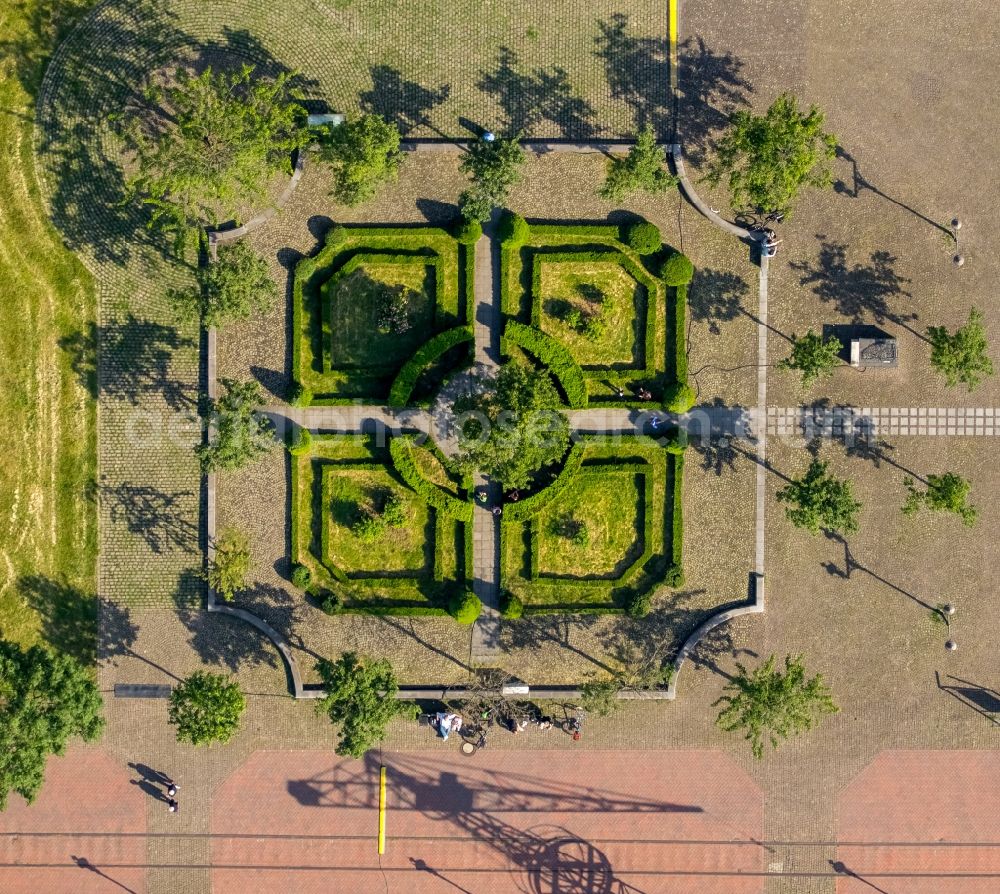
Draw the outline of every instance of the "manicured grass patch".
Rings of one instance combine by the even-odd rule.
[[[606,444],[595,438],[578,441],[567,458],[567,468],[550,500],[543,491],[508,506],[501,523],[501,583],[524,603],[526,613],[540,612],[615,611],[623,609],[639,593],[648,593],[675,579],[682,557],[681,472],[683,457],[669,452],[651,438],[630,437],[617,444]]]
[[[571,261],[547,262],[543,254],[534,260],[540,267],[539,320],[542,331],[562,341],[584,370],[593,369],[641,367],[644,353],[644,328],[646,305],[646,290],[617,263],[596,261],[585,263]]]
[[[503,245],[501,252],[501,303],[507,319],[534,327],[561,344],[580,368],[586,381],[587,402],[604,406],[631,402],[639,388],[646,388],[659,400],[670,376],[668,370],[676,351],[674,334],[683,330],[669,330],[665,309],[666,287],[654,272],[662,262],[660,255],[641,256],[622,241],[619,227],[605,224],[583,225],[533,224],[524,245]],[[625,397],[618,396],[619,387],[627,393]]]
[[[293,376],[305,394],[305,403],[332,404],[362,400],[377,402],[387,401],[394,378],[420,347],[436,334],[471,322],[470,285],[473,274],[472,256],[446,230],[434,227],[334,227],[319,254],[298,262],[293,281]],[[385,325],[381,310],[387,296],[394,291],[401,295],[403,325]]]
[[[347,274],[328,281],[321,288],[322,299],[329,309],[329,369],[397,367],[406,361],[426,338],[426,333],[434,324],[434,267],[425,265],[418,257],[407,263],[378,263],[378,256],[366,256],[362,264]],[[383,304],[395,290],[405,306],[405,325],[385,332],[380,330],[380,316]]]
[[[314,435],[307,453],[291,456],[291,562],[310,569],[312,594],[320,601],[333,593],[343,610],[384,614],[445,614],[449,596],[471,579],[471,525],[438,508],[436,494],[462,508],[470,505],[461,482],[451,476],[434,448],[415,444],[404,438],[392,449],[370,436]],[[399,518],[374,538],[365,538],[360,524],[367,510],[380,514],[393,497],[398,501]],[[394,456],[408,457],[407,476],[399,475]],[[418,491],[406,483],[417,475],[422,485]]]
[[[644,537],[644,505],[643,494],[648,478],[636,469],[602,473],[598,468],[581,474],[572,485],[541,514],[536,523],[538,578],[619,578],[642,552]]]

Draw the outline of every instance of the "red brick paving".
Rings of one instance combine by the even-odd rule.
[[[882,843],[878,846],[838,845],[838,861],[861,878],[843,877],[838,879],[837,894],[871,894],[878,889],[894,894],[996,894],[1000,889],[1000,751],[886,751],[881,754],[841,793],[837,841]],[[956,873],[992,874],[993,878],[941,877]],[[879,873],[902,873],[897,878]],[[938,877],[914,877],[912,873]]]
[[[129,782],[129,772],[100,748],[72,748],[63,756],[49,759],[44,784],[34,803],[29,807],[19,795],[12,795],[6,811],[0,814],[0,888],[3,894],[109,894],[127,889],[138,894],[145,892],[146,830],[146,796]],[[119,833],[108,837],[25,834],[82,831],[93,833]],[[74,860],[87,861],[92,869],[83,868]],[[120,833],[139,833],[121,838]]]
[[[388,772],[387,849],[380,866],[376,852],[378,760],[342,761],[326,751],[270,751],[256,753],[218,789],[213,801],[212,833],[252,837],[213,839],[214,894],[246,894],[268,885],[287,894],[317,891],[430,893],[463,891],[494,894],[510,892],[619,892],[624,882],[647,894],[750,894],[764,889],[761,876],[738,877],[735,873],[762,871],[764,854],[752,840],[762,837],[763,801],[759,788],[723,754],[711,751],[623,752],[480,752],[472,758],[440,751],[385,755]],[[284,838],[280,835],[327,836],[321,839]]]

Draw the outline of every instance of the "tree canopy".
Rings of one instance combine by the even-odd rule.
[[[227,601],[231,600],[236,592],[246,587],[252,559],[249,547],[249,540],[246,534],[233,528],[222,531],[216,542],[214,557],[209,564],[205,577],[212,589],[222,598]]]
[[[800,338],[792,335],[792,348],[790,356],[779,362],[779,368],[790,370],[801,371],[803,387],[808,387],[820,378],[829,377],[840,363],[839,354],[843,348],[842,343],[835,337],[825,340],[819,335],[810,330]]]
[[[968,527],[974,525],[978,516],[978,510],[967,502],[971,487],[971,483],[959,475],[949,472],[940,475],[931,474],[927,475],[927,487],[924,492],[917,489],[913,478],[909,477],[904,478],[904,484],[908,491],[908,497],[902,508],[905,514],[914,514],[923,506],[935,511],[951,512],[959,516]]]
[[[463,154],[459,167],[472,181],[471,186],[460,195],[459,204],[463,217],[469,220],[487,221],[494,208],[501,207],[506,203],[511,187],[520,181],[525,160],[525,154],[519,143],[520,133],[510,138],[496,138],[492,142],[480,139],[472,141],[467,152]]]
[[[569,444],[569,423],[561,408],[560,397],[547,371],[534,369],[524,362],[512,361],[502,366],[493,388],[487,383],[479,393],[456,401],[454,409],[460,423],[458,464],[469,471],[478,471],[501,482],[505,488],[522,488],[528,486],[532,475],[546,465],[557,461],[565,454]]]
[[[263,394],[258,382],[240,382],[230,379],[222,379],[221,383],[226,392],[220,399],[208,402],[205,419],[214,425],[214,432],[206,444],[198,445],[195,449],[204,473],[222,470],[229,471],[241,468],[270,451],[275,445],[269,420],[258,413],[257,409],[263,401]]]
[[[616,156],[608,159],[606,179],[598,191],[602,198],[617,202],[638,191],[656,194],[666,192],[675,187],[679,180],[668,171],[666,151],[657,144],[652,127],[645,127],[638,133],[636,142],[625,156]]]
[[[832,181],[829,161],[834,158],[837,144],[836,137],[823,131],[825,114],[813,104],[804,115],[799,109],[796,98],[790,94],[781,94],[762,117],[745,110],[734,112],[730,120],[730,127],[718,141],[716,156],[709,162],[704,179],[714,186],[726,179],[734,208],[752,207],[763,213],[778,212],[788,214],[801,188],[805,186],[828,187]]]
[[[228,742],[238,730],[241,718],[246,706],[245,698],[238,684],[225,676],[206,672],[195,672],[172,690],[169,711],[169,722],[177,727],[177,740],[197,745],[214,742]]]
[[[197,288],[173,293],[172,298],[177,315],[181,320],[200,320],[204,328],[216,328],[233,321],[245,320],[256,314],[265,314],[273,308],[278,298],[278,286],[270,274],[266,261],[246,241],[237,241],[231,245],[219,247],[217,262],[199,267],[197,274]]]
[[[976,388],[984,377],[993,375],[994,367],[988,355],[988,345],[982,314],[977,308],[970,311],[968,323],[951,334],[944,326],[927,327],[927,335],[931,342],[931,364],[944,376],[949,387],[964,383],[970,392]]]
[[[375,114],[366,114],[360,117],[330,128],[321,145],[320,158],[331,166],[333,173],[332,195],[339,201],[350,206],[356,206],[373,198],[381,184],[396,180],[404,157],[400,149],[400,132],[394,124]]]
[[[285,72],[274,78],[260,76],[250,64],[234,72],[215,72],[210,66],[198,76],[179,68],[171,85],[147,90],[148,116],[134,116],[126,134],[136,159],[136,173],[127,180],[126,193],[151,208],[151,226],[160,226],[181,241],[191,228],[238,217],[246,208],[265,202],[271,176],[282,171],[291,173],[291,154],[310,143],[305,110],[298,102],[302,94],[293,86],[294,74]]]
[[[336,749],[338,755],[360,758],[365,752],[385,738],[388,724],[395,716],[415,714],[417,707],[397,699],[398,685],[393,669],[387,660],[362,657],[353,652],[346,652],[336,661],[322,659],[315,665],[327,695],[317,704],[317,710],[327,714],[332,722],[340,724],[340,736]]]
[[[726,693],[715,704],[724,704],[717,719],[718,726],[727,731],[742,730],[756,758],[762,758],[765,740],[774,748],[778,747],[779,741],[813,728],[823,714],[836,713],[838,709],[820,675],[807,679],[801,656],[786,656],[784,671],[774,669],[775,655],[751,672],[737,663],[738,675],[725,687]]]
[[[91,671],[70,657],[39,646],[23,649],[16,644],[0,640],[0,811],[6,808],[10,791],[17,792],[29,802],[33,801],[43,782],[46,761],[50,754],[63,755],[68,739],[76,735],[89,742],[97,739],[103,730],[102,701]]]
[[[777,500],[794,505],[786,509],[786,517],[797,527],[803,528],[815,534],[823,530],[848,534],[857,532],[857,516],[862,504],[854,499],[852,486],[849,481],[838,479],[827,473],[828,463],[814,459],[804,475],[798,479],[791,480],[787,486],[777,492]]]

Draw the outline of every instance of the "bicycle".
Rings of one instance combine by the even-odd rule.
[[[766,216],[761,212],[742,211],[736,214],[735,218],[735,222],[753,232],[763,232],[770,229],[770,224],[779,224],[783,222],[785,216],[784,212],[778,211],[769,212]]]
[[[563,726],[564,730],[571,735],[574,741],[579,741],[582,736],[583,721],[587,713],[581,708],[577,707],[573,716],[567,716]]]

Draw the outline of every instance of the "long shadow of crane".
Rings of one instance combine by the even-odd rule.
[[[589,786],[570,785],[505,771],[502,778],[487,771],[478,771],[483,778],[469,780],[409,755],[394,754],[387,771],[389,786],[403,808],[415,810],[432,819],[447,820],[477,840],[495,849],[523,873],[526,894],[644,894],[617,876],[606,854],[587,840],[558,825],[541,824],[521,830],[499,817],[501,813],[592,813],[611,814],[702,813],[703,807],[635,798]],[[301,803],[312,806],[377,808],[377,788],[371,783],[379,771],[379,758],[371,752],[356,771],[339,766],[331,775],[288,781],[289,792]],[[423,861],[412,861],[415,870],[441,874]]]

